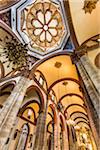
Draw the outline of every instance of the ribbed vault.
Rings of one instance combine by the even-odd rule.
[[[47,90],[49,95],[50,93],[52,103],[56,104],[57,108],[58,106],[59,111],[61,111],[63,110],[65,117],[67,113],[67,119],[71,118],[77,125],[79,122],[79,125],[82,120],[83,124],[84,124],[88,123],[87,119],[88,120],[86,107],[84,103],[84,97],[82,92],[82,88],[80,83],[75,65],[73,64],[71,58],[69,54],[63,54],[59,55],[60,54],[53,56],[49,57],[51,58],[45,59],[36,65],[37,66],[34,72],[35,72],[35,76],[38,81],[40,82],[40,78],[38,72],[42,73],[40,75],[45,82],[46,82],[48,90]],[[54,114],[50,108],[49,109],[47,117],[48,130],[52,130],[52,126],[53,120],[52,118]],[[42,84],[43,88],[45,87]],[[53,105],[52,108],[54,107]],[[52,131],[47,131],[50,132]]]

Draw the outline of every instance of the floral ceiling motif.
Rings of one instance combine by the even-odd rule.
[[[12,10],[14,18],[12,22],[12,26],[15,33],[16,32],[20,38],[22,38],[25,43],[27,43],[31,52],[42,56],[52,51],[58,50],[59,49],[63,49],[69,36],[69,32],[67,28],[66,21],[67,23],[64,13],[63,4],[58,0],[43,0],[27,1],[27,2],[24,0],[24,2],[20,2],[19,5],[15,6],[15,12]]]
[[[91,14],[94,8],[95,10],[96,6],[96,5],[99,0],[86,0],[84,1],[84,5],[83,10],[84,8],[85,13],[90,13]]]

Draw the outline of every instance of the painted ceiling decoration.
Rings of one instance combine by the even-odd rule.
[[[96,5],[99,0],[85,0],[84,3],[84,5],[83,9],[85,12],[86,13],[90,13],[91,15],[92,11],[96,8]]]
[[[13,15],[12,22],[12,28],[13,30],[23,42],[28,44],[30,51],[30,53],[33,53],[37,55],[41,55],[42,56],[50,52],[63,49],[68,39],[69,35],[69,31],[66,23],[67,21],[66,20],[65,13],[63,8],[63,4],[61,1],[57,0],[42,0],[44,1],[39,0],[27,1],[24,0],[20,2],[12,8],[12,17]]]
[[[0,0],[0,11],[4,11],[14,5],[21,0]]]

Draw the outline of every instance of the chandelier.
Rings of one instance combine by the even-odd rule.
[[[28,53],[27,44],[24,44],[24,45],[18,41],[13,37],[11,38],[13,39],[9,39],[7,35],[4,40],[4,42],[1,38],[0,41],[0,42],[5,44],[2,45],[3,50],[0,54],[0,57],[4,57],[5,60],[2,62],[3,64],[7,62],[9,62],[9,65],[8,63],[7,67],[8,69],[11,65],[12,67],[12,69],[16,69],[22,67],[24,68],[29,67],[29,62],[30,62],[28,57]]]

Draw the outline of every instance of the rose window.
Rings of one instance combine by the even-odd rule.
[[[33,5],[32,6],[29,10],[27,15],[26,22],[26,27],[27,33],[28,33],[30,38],[31,38],[33,43],[32,44],[34,47],[34,43],[35,44],[40,47],[41,47],[43,51],[45,51],[49,48],[52,48],[54,46],[59,45],[59,43],[64,33],[64,27],[61,15],[59,11],[60,11],[58,7],[55,7],[57,6],[53,4],[48,2],[43,2],[45,3],[37,3]]]

